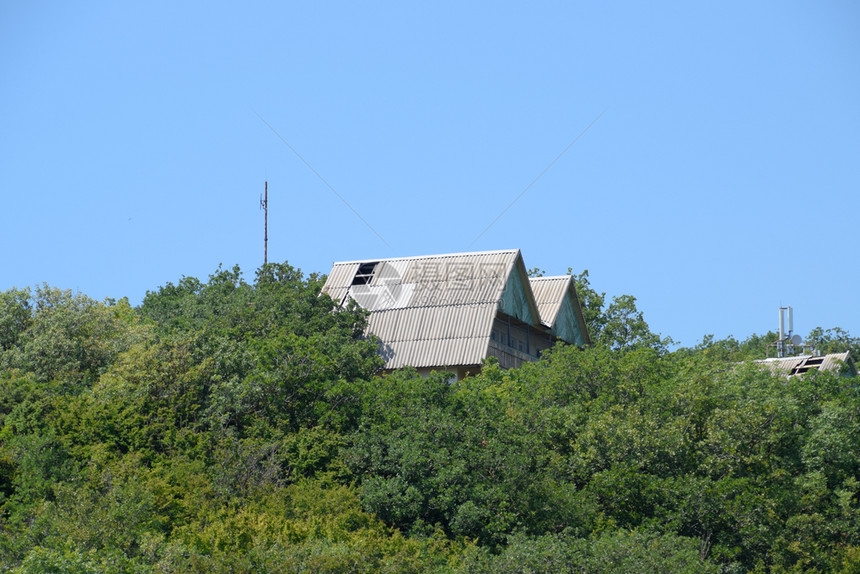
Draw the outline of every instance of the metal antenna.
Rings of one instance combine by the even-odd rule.
[[[264,266],[267,265],[267,243],[268,239],[267,230],[268,204],[267,181],[264,184],[264,197],[262,197],[260,202],[260,206],[264,211]]]

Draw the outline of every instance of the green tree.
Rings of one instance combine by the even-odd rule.
[[[577,294],[581,307],[586,325],[593,341],[598,340],[603,330],[606,323],[604,312],[605,300],[606,296],[605,292],[598,292],[591,287],[589,276],[589,271],[586,269],[577,275],[573,275]],[[572,268],[568,268],[568,274],[572,274]]]
[[[848,331],[838,327],[831,328],[825,330],[820,327],[816,327],[807,336],[806,343],[811,345],[816,350],[824,354],[835,353],[840,353],[848,351],[855,362],[860,360],[860,337],[853,337]]]
[[[364,415],[347,454],[347,465],[361,480],[361,496],[364,507],[388,523],[413,533],[438,524],[453,537],[470,537],[491,545],[500,544],[508,533],[521,529],[529,532],[554,531],[569,527],[584,528],[591,519],[591,502],[574,486],[548,471],[550,463],[543,436],[525,426],[532,420],[517,403],[501,370],[488,363],[481,375],[452,383],[442,374],[423,378],[408,369],[372,382],[365,393]]]
[[[511,536],[505,549],[497,555],[476,552],[467,557],[460,572],[475,574],[518,574],[524,572],[535,574],[608,574],[621,573],[630,574],[675,573],[703,574],[721,572],[719,565],[699,557],[695,540],[677,536],[638,530],[618,530],[587,538],[578,538],[568,533],[550,534],[534,537],[519,534]]]
[[[355,381],[370,377],[381,365],[374,342],[363,337],[367,314],[356,306],[341,308],[328,297],[319,294],[324,280],[315,274],[305,278],[301,271],[285,264],[268,264],[258,270],[254,284],[245,283],[238,266],[230,270],[218,269],[205,284],[194,278],[183,278],[178,285],[168,284],[155,292],[148,292],[141,308],[142,315],[154,321],[160,333],[196,333],[203,353],[215,362],[207,408],[210,423],[220,428],[229,427],[259,435],[273,432],[296,432],[301,426],[314,424],[348,425],[354,423],[357,394],[350,386]]]
[[[16,301],[6,320],[11,316],[18,331],[7,343],[10,347],[5,351],[3,362],[6,366],[33,373],[41,383],[56,379],[64,381],[72,388],[81,384],[90,384],[124,351],[134,343],[149,337],[148,330],[139,324],[136,314],[126,300],[98,302],[84,295],[44,285],[38,288],[29,300],[24,298],[28,292],[7,292],[5,300]],[[25,318],[25,311],[32,309],[32,317]]]
[[[32,321],[31,294],[29,289],[13,289],[0,293],[0,368],[3,364],[2,357],[5,352],[9,351],[17,345],[19,337],[28,329]]]
[[[588,270],[573,276],[583,315],[593,344],[606,346],[617,351],[626,351],[636,348],[649,347],[665,353],[673,342],[670,337],[663,337],[651,331],[642,312],[637,309],[636,298],[630,295],[615,296],[607,306],[606,301],[606,292],[598,292],[591,287]],[[568,274],[573,271],[569,267]]]

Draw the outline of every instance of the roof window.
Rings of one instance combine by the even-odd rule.
[[[368,262],[360,264],[357,272],[352,281],[351,285],[366,285],[370,283],[373,277],[376,268],[379,262]]]

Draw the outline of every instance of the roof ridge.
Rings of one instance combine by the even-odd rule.
[[[499,299],[488,299],[483,301],[464,303],[443,303],[428,305],[409,305],[402,307],[392,307],[376,309],[371,312],[375,313],[379,313],[391,311],[399,311],[405,309],[422,309],[439,308],[443,307],[447,308],[460,307],[478,307],[490,305],[499,305]]]
[[[377,262],[398,261],[441,258],[449,258],[467,256],[482,255],[515,254],[521,250],[517,249],[504,249],[502,250],[479,251],[473,252],[461,252],[437,254],[412,256],[407,256],[377,259],[369,258],[365,259],[348,261],[336,261],[332,265],[341,265],[370,262]]]
[[[479,335],[472,335],[460,336],[444,337],[440,336],[417,338],[395,339],[391,339],[389,342],[395,343],[400,342],[429,341],[442,341],[454,339],[474,339],[476,340],[491,339],[491,334],[481,334]]]
[[[533,277],[528,278],[531,281],[556,280],[564,279],[568,279],[572,277],[572,275],[558,275],[556,276]]]

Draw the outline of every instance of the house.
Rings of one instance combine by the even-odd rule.
[[[503,368],[514,368],[538,359],[541,353],[560,341],[579,346],[589,345],[590,341],[572,276],[529,278],[520,250],[503,250],[335,263],[322,290],[341,306],[352,300],[369,312],[367,332],[379,338],[385,371],[411,365],[420,372],[449,371],[459,378],[479,371],[483,360],[493,355]]]
[[[767,366],[772,372],[789,376],[800,375],[813,370],[830,371],[835,371],[845,376],[857,376],[858,372],[856,366],[848,352],[823,355],[803,355],[780,358],[771,358],[754,361],[757,363]]]

